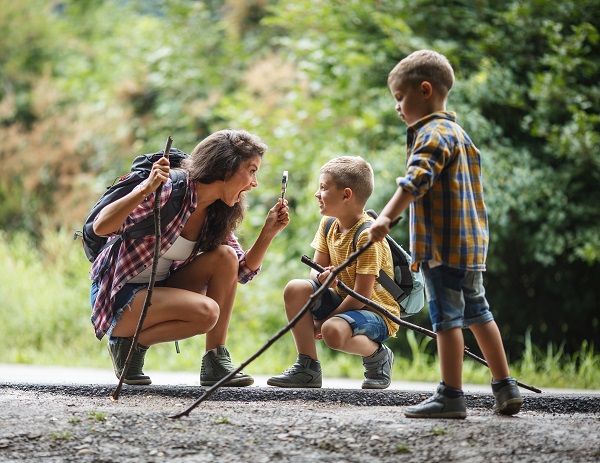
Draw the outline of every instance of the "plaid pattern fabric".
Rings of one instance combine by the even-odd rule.
[[[464,130],[456,122],[456,115],[451,112],[437,112],[420,120],[407,129],[407,167],[405,176],[397,179],[398,185],[416,197],[410,206],[411,250],[414,268],[423,261],[436,260],[449,267],[484,272],[489,238],[487,213],[484,202],[480,153]]]
[[[113,305],[116,295],[128,281],[146,268],[152,265],[155,239],[154,234],[137,240],[124,240],[118,250],[112,251],[111,247],[104,249],[93,263],[90,273],[90,280],[98,282],[99,291],[96,302],[92,309],[91,319],[97,338],[101,339],[109,328],[114,318],[114,309]],[[195,183],[188,179],[188,193],[185,198],[181,209],[172,222],[168,224],[161,234],[161,254],[167,251],[180,235],[184,225],[197,205],[197,195]],[[241,247],[235,235],[232,232],[225,243],[235,250],[240,264],[238,276],[238,281],[243,284],[251,280],[260,272],[260,268],[254,271],[247,267],[245,259],[246,252]],[[114,235],[120,234],[132,226],[153,214],[155,192],[152,193],[130,214],[122,226]],[[172,191],[172,183],[170,178],[163,187],[160,202],[161,208],[165,205]],[[171,268],[171,272],[185,266],[197,255],[197,251],[191,253],[190,257],[185,262],[175,262]]]

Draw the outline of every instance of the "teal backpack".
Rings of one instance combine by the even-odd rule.
[[[386,239],[392,252],[392,256],[394,272],[394,278],[390,278],[382,269],[376,279],[392,296],[399,303],[401,310],[401,316],[406,316],[413,315],[421,311],[424,305],[424,290],[423,277],[420,270],[415,272],[411,270],[412,258],[390,235],[386,235]],[[370,226],[372,222],[366,222],[359,227],[355,233],[353,241],[353,251],[356,251],[358,238],[362,232]],[[336,219],[333,217],[329,217],[326,222],[324,228],[325,239]],[[367,214],[373,218],[377,218],[377,214],[372,210],[368,210]]]

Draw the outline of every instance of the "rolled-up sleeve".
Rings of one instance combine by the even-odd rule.
[[[245,257],[247,252],[243,250],[236,236],[232,232],[228,238],[226,244],[234,249],[238,258],[239,265],[238,276],[238,281],[240,284],[244,284],[252,280],[255,276],[259,274],[261,270],[261,267],[255,270],[250,269],[247,265]]]
[[[407,162],[406,174],[402,177],[396,179],[397,184],[416,198],[424,196],[431,188],[441,173],[451,156],[451,152],[448,148],[447,141],[436,132],[425,132],[423,135],[413,140],[412,146],[409,146],[409,154]]]

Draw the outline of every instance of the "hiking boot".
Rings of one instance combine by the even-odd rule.
[[[409,418],[455,418],[464,419],[467,415],[464,395],[454,398],[450,398],[445,395],[448,388],[440,382],[434,395],[420,403],[414,406],[404,407],[405,416]]]
[[[389,387],[391,382],[391,373],[394,360],[393,352],[385,345],[381,344],[379,349],[375,353],[368,357],[362,357],[363,365],[365,369],[364,375],[365,379],[362,384],[362,389],[384,389]]]
[[[518,387],[517,382],[514,378],[509,378],[496,382],[492,382],[492,388],[495,399],[495,403],[494,412],[506,415],[515,415],[520,411],[523,401]]]
[[[222,344],[216,347],[216,353],[212,350],[207,351],[204,355],[202,359],[200,378],[200,384],[203,386],[212,386],[231,372],[237,369],[232,362],[229,352]],[[254,379],[249,375],[238,372],[221,386],[238,387],[250,386],[254,383]]]
[[[299,354],[296,363],[294,364],[280,375],[272,377],[267,380],[267,385],[288,388],[322,388],[322,375],[320,362],[311,358],[311,357],[303,354]]]
[[[129,385],[150,385],[152,382],[149,376],[145,375],[142,370],[144,364],[144,360],[148,347],[138,343],[133,353],[128,370],[123,382]],[[110,337],[107,347],[113,363],[115,375],[120,380],[123,369],[130,349],[133,341],[133,338],[117,337]]]

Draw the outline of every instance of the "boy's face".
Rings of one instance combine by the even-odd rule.
[[[408,125],[412,125],[417,121],[431,112],[427,97],[429,88],[424,88],[424,85],[431,85],[426,82],[417,85],[400,82],[395,82],[390,86],[390,90],[396,102],[395,109],[398,113],[399,117]]]
[[[321,215],[337,217],[338,216],[338,212],[343,205],[343,201],[345,193],[344,189],[340,189],[335,183],[331,175],[326,173],[322,173],[319,178],[319,189],[314,193],[318,201]]]

